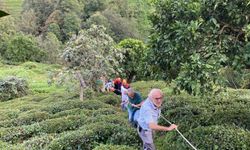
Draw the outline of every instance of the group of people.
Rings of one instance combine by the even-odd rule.
[[[127,82],[126,80],[121,80],[121,78],[116,78],[113,82],[113,86],[107,86],[111,84],[108,81],[105,86],[106,89],[115,93],[118,95],[121,95],[121,108],[124,112],[127,108],[129,121],[136,128],[139,135],[143,142],[143,150],[155,150],[155,146],[153,140],[153,132],[154,130],[163,131],[169,131],[173,130],[177,128],[177,125],[173,124],[172,123],[169,127],[158,125],[158,119],[160,118],[161,108],[164,98],[163,92],[159,89],[152,89],[149,93],[147,99],[143,101],[143,100],[139,92],[134,91]]]

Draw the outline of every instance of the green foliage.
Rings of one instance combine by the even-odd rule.
[[[221,76],[219,71],[220,67],[220,62],[216,61],[220,55],[215,55],[216,59],[211,57],[212,60],[210,62],[212,63],[202,61],[201,57],[199,54],[195,54],[190,56],[190,62],[182,65],[179,75],[176,79],[176,83],[177,87],[174,89],[176,92],[180,92],[182,90],[186,90],[189,94],[198,95],[202,95],[206,93],[210,93],[212,91],[216,91],[214,92],[221,90],[221,87],[224,83]]]
[[[124,39],[126,40],[122,40],[118,45],[119,47],[123,49],[124,57],[121,61],[119,67],[122,68],[125,78],[127,78],[130,83],[133,79],[142,79],[144,75],[145,64],[144,63],[145,61],[146,47],[142,41],[134,39]]]
[[[60,61],[59,55],[61,50],[60,50],[62,47],[62,43],[60,42],[55,34],[51,32],[48,32],[44,39],[39,38],[39,46],[44,50],[46,54],[48,54],[46,58],[44,59],[47,61],[54,64],[57,63],[61,62]]]
[[[25,113],[27,114],[23,114],[19,116],[18,117],[18,118],[2,121],[0,121],[0,127],[10,127],[17,126],[28,125],[38,122],[45,120],[49,118],[49,114],[47,112],[31,111],[29,112]]]
[[[109,106],[110,105],[105,105],[105,104],[99,101],[95,100],[86,100],[83,102],[79,100],[70,100],[68,101],[59,102],[57,103],[49,105],[51,106],[47,106],[43,108],[42,109],[42,110],[50,113],[53,114],[60,112],[64,110],[67,110],[75,108],[79,108],[92,110],[96,110],[100,108],[108,108]]]
[[[245,36],[246,32],[245,31],[246,27],[249,23],[249,20],[245,17],[249,12],[248,0],[229,1],[225,0],[219,1],[214,0],[209,2],[193,0],[188,2],[181,0],[177,2],[173,0],[159,0],[155,3],[156,11],[152,18],[154,28],[154,32],[151,36],[152,57],[151,59],[152,65],[161,68],[154,71],[160,74],[162,78],[170,80],[178,78],[177,86],[181,89],[183,89],[194,95],[199,94],[209,93],[213,91],[213,86],[221,85],[219,75],[219,68],[226,66],[232,67],[235,69],[241,69],[246,63],[244,58],[247,51],[246,45],[249,38],[249,36]],[[197,71],[191,72],[194,67]],[[204,82],[203,80],[208,80],[208,82]],[[201,90],[196,90],[201,87]],[[200,64],[200,67],[196,67]]]
[[[109,21],[108,20],[104,15],[99,12],[96,12],[96,13],[92,15],[87,19],[86,23],[86,27],[89,28],[90,28],[92,24],[98,25],[102,25],[106,28],[108,33],[110,33],[111,36],[112,33]]]
[[[74,13],[69,13],[65,15],[63,21],[62,30],[63,36],[64,34],[63,39],[63,41],[68,40],[69,40],[71,36],[79,32],[80,30],[80,22],[81,24],[79,17]]]
[[[109,104],[115,106],[119,106],[121,101],[120,97],[116,95],[112,94],[113,95],[106,95],[100,96],[96,99],[103,102],[107,104]]]
[[[13,150],[20,149],[85,149],[140,149],[141,141],[135,129],[131,127],[127,120],[127,113],[120,112],[118,107],[114,107],[109,104],[116,105],[120,100],[119,96],[106,94],[94,97],[89,100],[79,101],[75,94],[58,91],[50,94],[46,93],[26,96],[21,98],[6,102],[1,102],[0,109],[0,149],[8,148]],[[165,96],[161,114],[172,122],[178,124],[178,128],[184,135],[189,140],[199,149],[249,149],[249,137],[250,122],[249,115],[250,99],[249,90],[230,89],[226,92],[221,93],[216,99],[211,98],[207,100],[200,101],[200,97],[191,96],[185,93],[178,95],[173,95],[171,87],[163,81],[143,81],[130,84],[134,89],[139,91],[145,98],[151,88],[159,88],[163,90]],[[176,131],[170,132],[156,132],[155,139],[157,149],[164,150],[167,148],[176,149],[189,149],[189,147]],[[38,69],[38,73],[41,68],[46,69],[56,67],[51,65],[46,67],[41,64],[29,62],[19,66],[30,70]],[[161,117],[159,124],[164,125],[168,125]],[[35,74],[38,76],[43,79],[42,74]]]
[[[55,0],[45,1],[41,0],[35,1],[25,0],[23,5],[22,18],[19,26],[22,31],[26,33],[37,35],[45,35],[47,31],[52,32],[57,36],[59,40],[65,43],[70,39],[72,35],[77,34],[82,29],[86,29],[90,28],[92,24],[102,25],[107,28],[107,33],[116,41],[120,41],[126,38],[133,38],[146,39],[149,32],[150,26],[150,22],[147,16],[153,7],[147,3],[142,0],[135,1],[127,0],[73,0],[59,1]],[[57,24],[57,26],[53,25]]]
[[[52,13],[56,7],[57,3],[57,1],[56,0],[46,1],[42,0],[32,1],[28,0],[24,0],[23,5],[23,13],[27,11],[33,10],[37,17],[35,18],[34,18],[36,23],[38,26],[38,28],[44,26],[47,19]]]
[[[14,77],[7,77],[6,79],[0,80],[0,101],[6,101],[14,98],[21,97],[28,94],[28,84],[26,80],[20,78]]]
[[[164,90],[165,87],[166,89],[167,83],[163,81],[156,81],[152,80],[150,81],[138,81],[131,84],[131,87],[137,91],[139,91],[144,99],[146,99],[151,89],[156,88],[158,88]]]
[[[8,42],[12,36],[16,34],[16,28],[14,24],[14,18],[10,17],[5,17],[0,19],[0,36],[1,34],[0,39],[0,58],[3,57],[4,54],[7,48],[8,44]]]
[[[99,80],[101,76],[110,75],[115,73],[114,66],[118,65],[117,58],[119,58],[121,54],[118,49],[115,48],[113,39],[105,33],[105,28],[102,26],[92,26],[91,28],[85,31],[81,31],[77,37],[73,38],[68,42],[66,47],[62,53],[62,57],[67,66],[66,66],[68,70],[65,71],[65,74],[76,75],[79,80],[83,79],[87,87],[97,89],[95,82],[98,78]],[[77,70],[79,74],[76,73]]]
[[[248,149],[250,145],[249,138],[250,140],[250,134],[248,131],[240,129],[230,126],[222,126],[218,125],[218,126],[203,127],[199,127],[193,130],[192,130],[184,135],[185,136],[189,139],[192,139],[192,141],[198,149],[204,150],[209,149],[213,149],[217,150],[222,149]],[[184,141],[178,137],[177,133],[173,133],[168,134],[164,140],[164,142],[161,147],[165,147],[167,146],[171,149],[189,149],[189,145],[187,144],[183,144]],[[171,139],[173,140],[168,140]]]
[[[184,135],[188,139],[199,149],[237,149],[240,147],[249,147],[249,140],[250,136],[249,131],[250,126],[249,119],[249,111],[248,107],[250,106],[249,95],[247,90],[229,90],[228,92],[224,92],[219,96],[215,99],[212,98],[208,101],[201,101],[199,97],[194,97],[183,93],[179,96],[174,95],[170,97],[166,96],[162,109],[162,115],[172,122],[179,125],[178,128]],[[163,150],[167,146],[172,149],[188,149],[189,146],[184,141],[177,132],[173,131],[166,134],[158,134],[156,142],[159,148]],[[161,118],[158,123],[161,124],[168,125],[166,121]]]
[[[14,143],[19,142],[40,134],[41,133],[60,133],[64,131],[70,130],[74,130],[78,128],[84,124],[86,119],[86,116],[82,115],[80,116],[76,116],[72,115],[74,116],[70,116],[52,119],[48,119],[39,123],[37,123],[30,125],[26,125],[18,127],[6,128],[0,131],[0,139],[3,141],[10,142],[10,141]]]
[[[6,50],[4,53],[4,58],[9,61],[12,62],[20,62],[31,61],[35,61],[40,62],[45,59],[45,52],[44,52],[38,47],[38,43],[37,42],[33,37],[20,34],[21,35],[17,35],[10,39],[10,40],[8,43],[8,45]]]
[[[234,68],[229,68],[227,67],[222,70],[223,79],[224,79],[227,86],[233,88],[237,89],[242,88],[248,89],[250,88],[249,84],[250,86],[250,76],[249,71],[250,70],[246,69],[241,72],[239,72],[235,70],[232,69]]]
[[[94,150],[134,150],[135,148],[129,146],[123,145],[114,145],[108,144],[106,145],[102,144],[98,146],[93,149]]]
[[[119,13],[118,15],[115,11],[107,9],[108,10],[103,11],[103,16],[105,16],[109,21],[110,26],[112,33],[113,34],[111,34],[115,41],[118,42],[124,39],[129,38],[139,38],[139,31],[137,30],[135,21],[128,18],[122,17]]]
[[[58,24],[56,23],[52,23],[48,26],[48,30],[47,28],[48,32],[54,33],[52,34],[56,35],[57,39],[62,40],[62,38],[60,28]]]
[[[128,144],[135,146],[137,146],[139,142],[139,140],[136,134],[138,134],[136,132],[129,127],[122,126],[109,123],[108,124],[108,119],[107,122],[99,122],[87,125],[82,127],[78,130],[71,132],[66,133],[56,140],[52,141],[53,142],[49,145],[49,149],[76,149],[83,148],[87,150],[93,149],[94,148],[96,143],[109,143],[125,145]]]
[[[22,145],[27,149],[32,149],[36,150],[40,149],[44,149],[44,147],[48,146],[50,142],[56,138],[56,135],[54,134],[46,134],[39,136],[29,139],[31,140],[25,141],[24,141]]]
[[[0,149],[5,149],[18,150],[22,150],[25,148],[20,145],[12,145],[8,143],[0,141]]]
[[[9,13],[11,16],[16,18],[19,17],[22,10],[22,6],[23,0],[12,0],[4,1],[6,0],[1,0],[0,3],[1,7],[0,5],[0,9],[1,9]]]
[[[16,76],[24,79],[28,82],[30,91],[32,93],[53,93],[57,91],[61,91],[64,90],[64,87],[57,87],[54,85],[49,86],[47,82],[48,82],[48,72],[50,71],[54,71],[59,69],[62,67],[59,65],[55,65],[41,64],[33,62],[26,62],[24,63],[16,66],[12,65],[4,65],[0,66],[0,71],[1,69],[0,76],[1,80],[7,76]]]
[[[107,2],[107,0],[87,0],[85,5],[84,8],[85,14],[83,15],[87,18],[88,18],[93,14],[98,11],[102,11],[106,8]]]

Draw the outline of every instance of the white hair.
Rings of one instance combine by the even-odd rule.
[[[163,92],[159,89],[155,88],[153,89],[152,89],[148,95],[149,98],[153,98],[156,93],[160,93],[161,96],[163,96]]]

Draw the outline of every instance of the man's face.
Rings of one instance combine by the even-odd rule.
[[[152,100],[155,106],[156,105],[158,107],[160,107],[162,104],[164,98],[162,94],[161,96],[161,93],[158,92],[154,94],[153,93]]]
[[[128,92],[128,96],[133,99],[134,97],[134,92]]]

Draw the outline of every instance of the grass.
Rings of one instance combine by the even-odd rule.
[[[17,66],[15,65],[6,65],[0,64],[0,71],[1,69],[0,75],[0,79],[3,79],[7,77],[8,76],[14,76],[23,78],[27,80],[32,93],[49,93],[52,91],[54,92],[59,91],[63,91],[63,88],[53,85],[49,86],[48,84],[49,76],[49,72],[54,71],[60,69],[60,67],[55,65],[40,64],[38,63],[31,62],[27,62]]]
[[[0,2],[4,3],[2,5],[1,7],[0,5],[0,8],[6,11],[13,16],[19,16],[21,11],[22,11],[22,6],[23,0],[0,0]]]

